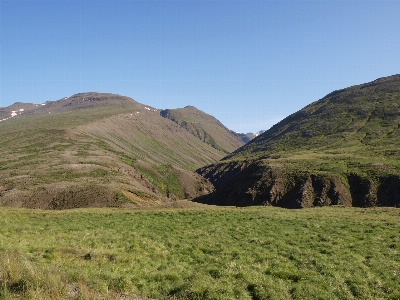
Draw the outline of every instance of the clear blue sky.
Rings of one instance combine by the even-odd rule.
[[[39,103],[89,91],[110,92],[132,97],[139,102],[159,108],[174,108],[192,105],[216,117],[229,128],[239,132],[257,131],[268,128],[281,119],[334,90],[370,81],[382,77],[400,73],[400,1],[273,1],[195,0],[173,1],[136,1],[132,0],[102,1],[79,1],[69,0],[38,1],[0,0],[0,106],[7,106],[17,101]]]

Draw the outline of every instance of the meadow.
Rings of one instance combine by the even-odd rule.
[[[135,210],[119,209],[82,209],[58,211],[50,211],[4,208],[0,208],[0,299],[400,299],[400,210],[389,208],[367,208],[326,207],[298,210],[288,210],[270,207],[232,208],[193,208],[180,209]]]

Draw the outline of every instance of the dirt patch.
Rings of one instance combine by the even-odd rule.
[[[44,209],[67,209],[87,207],[129,207],[134,205],[125,199],[118,196],[119,191],[105,186],[85,186],[62,184],[56,184],[54,185],[48,185],[29,192],[25,191],[16,191],[2,197],[0,204],[8,206]]]
[[[178,169],[177,172],[180,182],[181,182],[185,198],[188,199],[193,199],[193,198],[208,194],[214,191],[215,189],[211,182],[207,179],[203,177],[198,174],[186,170]]]

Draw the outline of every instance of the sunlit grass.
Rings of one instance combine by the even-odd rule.
[[[245,209],[234,208],[199,210],[194,209],[142,211],[98,209],[55,212],[31,210],[2,209],[0,213],[0,287],[0,297],[6,299],[15,295],[33,299],[33,292],[42,295],[44,299],[62,299],[69,298],[92,299],[100,295],[111,298],[122,294],[161,299],[398,299],[400,288],[400,210],[391,209],[319,208],[303,210],[287,210],[269,207],[258,207]]]

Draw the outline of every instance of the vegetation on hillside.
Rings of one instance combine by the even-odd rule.
[[[400,154],[392,152],[400,145],[400,75],[395,75],[364,84],[333,92],[286,118],[248,144],[228,155],[224,160],[243,158],[247,159],[272,156],[283,157],[298,153],[309,153],[311,157],[314,152],[325,153],[329,156],[338,155],[344,155],[360,157],[377,157],[397,160]]]
[[[37,208],[66,208],[94,206],[155,206],[167,201],[198,196],[213,188],[211,184],[193,172],[196,168],[215,161],[223,157],[224,153],[214,148],[195,137],[179,125],[159,115],[159,111],[136,102],[132,99],[118,95],[93,93],[83,93],[42,105],[36,106],[11,119],[1,122],[0,141],[0,206],[19,206]],[[128,192],[132,190],[139,191],[146,198]],[[22,104],[15,104],[15,110]]]

